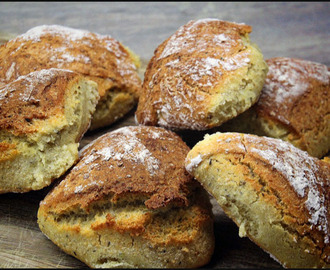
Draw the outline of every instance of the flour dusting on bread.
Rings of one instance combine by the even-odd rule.
[[[105,146],[99,150],[90,152],[90,154],[83,157],[81,161],[81,165],[76,167],[74,170],[79,170],[81,166],[85,166],[98,159],[102,160],[107,161],[111,159],[118,161],[124,160],[128,160],[131,162],[139,164],[144,164],[151,175],[153,175],[159,168],[160,161],[155,157],[153,155],[138,138],[135,131],[130,129],[127,127],[123,127],[112,132],[112,134],[120,134],[120,136],[112,136],[112,144],[108,146]],[[154,138],[158,138],[159,134],[154,131],[153,130]],[[92,146],[89,145],[83,149],[83,150]],[[90,166],[97,166],[95,163]]]
[[[99,96],[96,83],[86,79],[79,74],[66,69],[50,68],[35,71],[19,77],[0,88],[0,150],[0,193],[13,192],[25,192],[42,189],[67,171],[78,158],[79,141],[90,125],[91,116],[94,112]]]
[[[228,51],[229,53],[233,46],[237,46],[239,42],[242,42],[228,33],[223,33],[216,35],[212,32],[204,35],[202,39],[198,37],[199,33],[197,27],[210,21],[215,22],[219,20],[211,19],[202,19],[200,20],[187,22],[187,25],[180,27],[176,33],[172,35],[161,54],[157,59],[158,60],[165,58],[171,55],[184,52],[186,54],[193,54],[207,52],[204,56],[192,57],[188,63],[182,61],[178,58],[165,64],[166,67],[172,68],[178,70],[177,75],[182,74],[185,76],[189,76],[192,80],[203,86],[207,86],[211,87],[214,83],[217,76],[222,75],[221,70],[232,71],[247,65],[250,61],[249,57],[250,53],[246,50],[244,52],[224,57]],[[212,51],[212,53],[209,51],[212,46],[217,49]]]
[[[127,184],[132,192],[141,190],[150,195],[150,199],[145,202],[149,207],[156,208],[166,205],[172,201],[179,204],[187,202],[183,196],[188,190],[181,190],[181,183],[189,182],[192,180],[183,167],[179,167],[170,155],[174,154],[184,160],[184,158],[189,149],[178,136],[171,132],[162,128],[155,128],[140,126],[126,126],[102,135],[96,140],[87,145],[79,152],[80,160],[72,170],[72,174],[77,174],[83,183],[78,188],[74,190],[74,193],[85,193],[91,190],[101,192],[102,186],[111,186],[111,190],[120,193]],[[60,182],[67,197],[72,191],[70,181]],[[108,172],[107,175],[103,177],[98,176],[105,167]],[[170,185],[171,189],[166,188],[166,185]],[[150,183],[146,187],[146,180]],[[96,181],[91,181],[92,177]]]
[[[37,85],[45,84],[55,79],[59,71],[60,73],[62,69],[52,68],[50,69],[45,69],[38,71],[32,72],[27,75],[23,75],[18,77],[16,81],[24,85],[24,91],[20,91],[18,99],[24,102],[28,102],[32,99],[35,101],[39,101],[33,93]],[[7,98],[9,100],[16,90],[17,89],[10,84],[7,84],[0,88],[0,100]],[[64,71],[71,73],[73,71],[68,70]]]
[[[238,225],[240,237],[247,236],[286,268],[316,268],[329,267],[329,195],[328,184],[330,172],[329,164],[318,159],[282,140],[248,134],[228,132],[224,133],[217,132],[213,134],[204,136],[204,140],[197,143],[187,155],[185,163],[186,168],[217,201],[226,214]]]
[[[17,37],[16,41],[22,40],[26,41],[30,41],[33,43],[41,42],[41,38],[50,35],[54,37],[57,36],[62,38],[64,42],[62,46],[58,47],[50,48],[49,49],[55,52],[64,52],[69,47],[73,48],[72,42],[80,42],[85,45],[92,46],[91,40],[100,40],[105,42],[107,50],[115,54],[119,59],[122,55],[122,52],[121,52],[117,42],[109,35],[102,35],[97,33],[93,33],[86,30],[70,28],[65,26],[57,25],[43,25],[32,28],[25,33]],[[90,60],[85,53],[77,56],[82,57]],[[65,54],[65,58],[74,57],[73,55]]]
[[[273,62],[268,62],[269,66],[269,72],[267,76],[264,89],[264,93],[261,94],[261,99],[263,95],[267,96],[270,101],[268,105],[274,106],[278,106],[282,105],[284,100],[299,96],[305,93],[310,86],[309,78],[319,81],[324,84],[329,84],[329,72],[326,66],[322,64],[299,59],[285,58],[274,58]]]
[[[267,149],[264,149],[264,146],[258,147],[260,142],[257,140],[253,141],[253,137],[249,137],[249,141],[253,142],[255,145],[248,150],[255,153],[272,165],[274,169],[281,173],[294,189],[301,198],[306,197],[305,205],[308,210],[310,215],[309,222],[319,230],[324,232],[325,236],[325,243],[329,243],[329,233],[328,228],[329,226],[327,218],[326,199],[324,195],[319,192],[318,185],[324,187],[323,182],[317,177],[319,168],[315,162],[315,158],[309,156],[306,152],[296,148],[290,144],[281,140],[269,138],[267,140]]]
[[[31,72],[43,69],[56,68],[72,70],[97,83],[100,97],[99,101],[91,122],[90,129],[97,129],[111,124],[121,118],[131,110],[137,102],[141,85],[141,81],[137,70],[140,64],[139,57],[126,47],[109,35],[103,35],[85,30],[77,29],[59,25],[42,25],[33,28],[0,46],[0,86],[16,79],[20,76],[29,74]]]
[[[187,77],[198,85],[205,87],[213,87],[217,80],[217,76],[222,76],[223,72],[220,70],[228,71],[232,71],[248,65],[250,61],[248,52],[242,52],[244,53],[233,55],[235,56],[217,58],[208,56],[204,58],[199,58],[191,59],[186,62],[181,62],[177,59],[173,61],[166,63],[165,66],[169,68],[177,70],[176,76],[184,75],[182,76]],[[177,85],[178,88],[182,88],[182,84],[180,80]]]
[[[251,26],[207,18],[189,22],[181,27],[170,37],[158,46],[146,69],[142,90],[136,113],[136,118],[139,124],[160,126],[172,129],[184,129],[203,130],[212,128],[221,124],[252,106],[259,96],[266,76],[267,66],[259,49],[256,45],[250,42],[249,34],[252,30]]]
[[[223,51],[229,51],[232,46],[237,44],[237,40],[233,39],[229,34],[223,33],[216,35],[209,35],[205,37],[205,39],[201,39],[196,40],[196,32],[197,28],[202,26],[210,22],[218,22],[222,20],[208,18],[193,21],[189,21],[186,25],[180,27],[175,34],[171,36],[167,44],[160,55],[157,59],[159,60],[167,57],[173,54],[179,53],[185,51],[188,53],[193,53],[198,51],[203,52],[208,50],[208,43],[204,40],[210,38],[212,38],[215,45],[220,46],[225,50]],[[233,25],[239,25],[239,24],[233,23]],[[240,24],[242,25],[247,26],[244,24]]]
[[[41,231],[63,250],[93,268],[111,268],[115,267],[130,268],[194,268],[204,265],[209,261],[214,249],[214,240],[212,211],[208,195],[194,179],[184,170],[184,160],[189,148],[177,134],[161,128],[140,126],[127,126],[103,135],[82,150],[77,164],[47,196],[40,204],[38,212],[38,223]]]

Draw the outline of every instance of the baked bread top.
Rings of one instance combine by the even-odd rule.
[[[107,90],[114,87],[134,94],[137,99],[141,81],[137,73],[138,60],[124,46],[109,35],[102,35],[84,30],[70,28],[58,25],[42,25],[33,28],[21,35],[7,42],[0,47],[0,83],[5,84],[21,76],[36,70],[54,68],[69,69],[84,75],[97,82],[99,86],[99,93],[101,98],[105,95]]]
[[[96,83],[75,72],[69,70],[52,68],[40,70],[24,75],[0,88],[0,193],[13,192],[27,192],[31,190],[37,190],[49,185],[54,180],[66,172],[78,158],[79,141],[90,125],[92,115],[99,99]]]
[[[266,60],[269,70],[265,83],[258,102],[245,112],[222,125],[220,131],[230,131],[248,133],[277,138],[288,141],[297,147],[308,152],[312,156],[320,158],[327,154],[330,149],[330,102],[329,98],[330,84],[330,75],[329,68],[322,64],[301,59],[282,57],[271,58]]]
[[[258,48],[250,42],[248,34],[252,31],[251,26],[214,19],[202,19],[191,21],[179,28],[174,34],[159,45],[147,67],[136,114],[137,123],[148,125],[156,125],[176,129],[195,129],[200,130],[214,127],[244,111],[257,101],[267,72],[267,67]]]
[[[256,110],[260,116],[267,117],[279,122],[284,125],[290,126],[298,132],[310,129],[315,129],[315,125],[322,120],[323,117],[330,112],[329,92],[330,90],[330,69],[326,66],[322,64],[301,59],[282,57],[271,58],[266,60],[269,69],[263,90],[256,105]],[[321,106],[326,103],[328,106]],[[313,117],[308,116],[312,113]]]
[[[263,119],[267,122],[272,122],[288,130],[289,134],[288,140],[298,147],[308,152],[315,157],[323,157],[330,149],[330,75],[329,68],[322,64],[300,59],[278,57],[269,59],[266,61],[269,67],[269,71],[260,98],[254,108],[258,117]]]
[[[201,181],[204,187],[210,192],[211,184],[206,185],[206,180],[202,173],[214,166],[218,166],[222,160],[228,160],[233,166],[226,169],[223,175],[214,176],[221,181],[237,181],[241,192],[250,192],[248,186],[252,188],[257,195],[254,202],[245,201],[245,205],[251,205],[259,199],[275,207],[281,213],[280,224],[294,237],[293,241],[302,246],[306,245],[307,252],[319,257],[320,265],[330,265],[330,222],[330,197],[329,188],[330,164],[311,156],[306,152],[299,149],[287,142],[277,139],[247,134],[231,133],[217,133],[210,135],[206,135],[204,140],[195,145],[187,155],[186,168],[197,180]],[[297,262],[286,262],[278,258],[281,262],[290,265],[302,265]],[[241,194],[242,200],[248,196]],[[245,209],[238,210],[243,213]]]
[[[128,126],[105,134],[81,150],[79,161],[67,174],[59,184],[52,189],[41,203],[38,212],[38,223],[41,231],[63,250],[94,268],[124,267],[129,268],[187,268],[202,266],[209,262],[214,250],[214,241],[212,207],[207,193],[187,172],[184,167],[184,160],[189,149],[179,136],[174,133],[158,127]]]
[[[189,148],[179,136],[162,128],[154,127],[132,126],[122,128],[105,134],[83,148],[80,153],[80,159],[74,167],[51,193],[47,196],[43,202],[45,210],[50,206],[54,212],[60,213],[69,209],[77,207],[87,211],[93,202],[106,198],[115,204],[124,201],[142,200],[149,209],[157,209],[169,206],[187,206],[189,202],[187,198],[191,190],[197,183],[185,170],[183,163]]]
[[[9,132],[16,136],[30,134],[38,132],[45,133],[47,130],[58,126],[61,121],[65,121],[64,114],[65,105],[70,98],[68,92],[71,86],[83,77],[79,74],[68,70],[52,68],[38,71],[32,72],[27,75],[21,76],[15,80],[5,85],[0,88],[0,130]],[[46,119],[48,124],[44,125]]]

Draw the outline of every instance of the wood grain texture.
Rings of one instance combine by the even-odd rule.
[[[330,8],[330,2],[211,2],[139,2],[135,3],[113,2],[96,3],[92,2],[72,3],[41,2],[37,3],[25,2],[0,2],[0,31],[18,34],[22,33],[35,26],[43,24],[60,24],[72,27],[90,30],[103,34],[109,34],[131,48],[144,59],[150,59],[154,50],[161,42],[172,34],[182,25],[193,19],[206,18],[215,18],[249,24],[254,28],[250,38],[260,47],[266,58],[280,56],[300,57],[329,65],[329,52],[330,24],[329,20]]]
[[[135,3],[115,2],[83,2],[79,3],[61,2],[0,2],[0,43],[35,26],[43,24],[59,24],[76,28],[85,29],[103,34],[110,34],[137,53],[144,62],[139,75],[143,78],[144,68],[158,45],[177,30],[182,25],[193,19],[206,18],[215,18],[249,24],[254,28],[250,39],[258,44],[266,58],[278,56],[295,57],[330,65],[330,48],[329,44],[330,30],[330,3],[326,2],[181,2],[139,2]],[[38,227],[36,217],[39,203],[49,191],[50,187],[39,191],[22,194],[0,194],[0,268],[88,268],[84,264],[63,252],[41,233]],[[270,256],[248,239],[239,237],[237,227],[223,212],[212,198],[214,207],[216,247],[212,260],[205,268],[282,268]],[[128,125],[135,125],[134,111],[110,127],[87,133],[82,140],[80,147],[84,146],[106,132]],[[205,132],[181,132],[180,134],[190,147],[203,138]]]

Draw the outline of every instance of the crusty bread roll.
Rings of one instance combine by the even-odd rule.
[[[95,129],[104,126],[109,125],[126,114],[136,105],[141,85],[141,81],[137,72],[137,68],[140,63],[138,57],[119,42],[108,35],[101,35],[83,30],[66,27],[58,25],[42,25],[31,29],[25,33],[11,40],[0,47],[0,84],[7,83],[21,76],[36,70],[52,68],[68,69],[77,72],[98,83],[98,88],[100,99],[92,120],[91,129]]]
[[[291,143],[297,147],[308,152],[311,155],[320,158],[330,151],[330,75],[329,68],[322,64],[300,59],[279,57],[267,59],[269,70],[260,98],[256,104],[247,111],[221,126],[221,131],[231,131],[249,133],[283,139]]]
[[[91,116],[94,111],[99,98],[97,84],[72,71],[52,68],[33,72],[25,76],[21,76],[16,80],[0,88],[0,193],[11,192],[25,192],[40,189],[50,184],[52,180],[62,175],[77,160],[79,141],[90,125]]]
[[[218,126],[246,110],[258,100],[267,72],[267,66],[258,47],[249,41],[249,34],[252,30],[251,26],[212,19],[201,19],[195,21],[191,21],[181,27],[170,37],[158,46],[146,69],[144,80],[136,114],[136,121],[141,124],[148,125],[157,125],[172,129],[204,130]]]
[[[239,236],[247,236],[285,267],[290,268],[311,268],[330,267],[330,246],[329,242],[330,232],[329,220],[330,200],[329,186],[330,174],[330,164],[313,157],[289,143],[282,140],[248,134],[232,133],[216,133],[205,136],[204,140],[195,145],[187,156],[185,164],[186,168],[196,179],[200,181],[205,189],[212,194],[225,212],[239,227]]]
[[[208,195],[192,177],[185,171],[184,160],[190,148],[174,133],[158,127],[128,126],[105,134],[83,148],[80,154],[80,160],[58,185],[50,192],[40,204],[38,212],[38,223],[41,231],[63,250],[94,268],[126,267],[157,268],[196,267],[204,265],[210,260],[214,247],[213,220],[211,206]]]
[[[188,154],[185,163],[186,168],[217,201],[227,215],[238,225],[240,236],[247,236],[286,268],[299,268],[330,267],[330,246],[329,242],[330,232],[329,220],[330,198],[329,188],[330,164],[313,157],[289,143],[279,139],[239,133],[222,133],[218,132],[211,135],[206,135],[204,139],[195,145]]]

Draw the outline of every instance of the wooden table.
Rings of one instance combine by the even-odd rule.
[[[265,58],[280,56],[295,57],[323,63],[329,66],[330,62],[329,30],[330,26],[330,2],[315,2],[311,3],[299,2],[284,3],[236,2],[141,2],[135,3],[113,2],[84,2],[80,3],[44,2],[0,2],[0,42],[25,32],[32,27],[43,24],[58,24],[76,28],[85,29],[102,34],[109,34],[133,50],[141,57],[143,64],[140,74],[142,79],[145,66],[153,54],[155,48],[182,25],[193,19],[206,18],[217,18],[230,21],[243,22],[252,26],[251,40],[259,45]],[[0,194],[0,268],[87,268],[84,264],[63,252],[42,234],[38,228],[36,216],[39,204],[50,189],[46,188],[42,190],[23,194]],[[212,260],[205,268],[279,268],[282,267],[256,245],[247,238],[239,238],[237,227],[222,211],[216,202],[212,200],[214,206],[216,247]],[[134,125],[134,111],[112,126],[96,132],[86,134],[81,143],[81,147],[102,134],[122,126]],[[205,133],[195,132],[188,144],[192,147]]]

